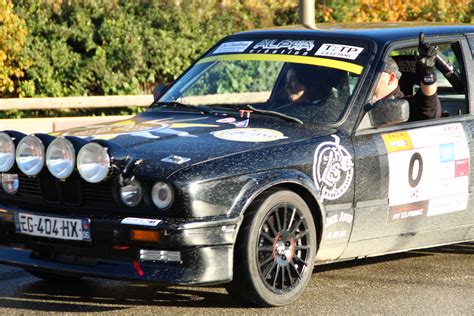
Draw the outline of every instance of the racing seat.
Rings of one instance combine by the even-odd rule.
[[[412,95],[415,93],[414,89],[415,85],[419,85],[419,79],[418,81],[419,76],[417,72],[416,65],[416,56],[412,55],[402,55],[400,56],[394,56],[392,57],[397,64],[402,75],[399,81],[399,86],[401,91],[406,95]]]

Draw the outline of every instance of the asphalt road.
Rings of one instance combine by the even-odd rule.
[[[308,288],[300,299],[289,306],[278,308],[253,308],[242,306],[231,298],[222,288],[210,287],[189,288],[185,287],[163,287],[123,282],[94,279],[87,279],[73,284],[53,285],[37,279],[18,269],[0,265],[0,314],[35,314],[39,312],[80,313],[147,314],[163,315],[168,314],[247,314],[251,313],[266,314],[398,314],[474,314],[474,243],[460,244],[344,263],[316,267]]]

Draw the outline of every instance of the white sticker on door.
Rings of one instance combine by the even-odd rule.
[[[353,177],[353,166],[352,157],[345,147],[340,144],[340,138],[336,135],[332,135],[334,142],[323,142],[317,146],[314,157],[313,176],[316,186],[321,193],[321,200],[335,200],[339,198],[350,188]]]
[[[470,160],[469,149],[465,133],[460,123],[450,124],[397,132],[382,135],[388,152],[389,172],[389,214],[387,222],[392,223],[400,221],[461,211],[466,209],[469,186],[469,172]]]

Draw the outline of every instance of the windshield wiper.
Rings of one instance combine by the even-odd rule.
[[[302,125],[305,124],[301,120],[295,117],[290,116],[279,112],[267,110],[258,109],[248,104],[242,107],[245,109],[247,109],[251,110],[256,113],[268,115],[278,117],[288,121],[294,122],[298,123]]]
[[[208,108],[210,107],[196,105],[188,104],[175,101],[172,101],[168,102],[154,102],[151,106],[152,108],[162,106],[169,106],[177,108],[188,109],[200,112],[203,114],[209,114],[207,115],[214,113]]]

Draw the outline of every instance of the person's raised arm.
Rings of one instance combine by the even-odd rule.
[[[420,32],[418,51],[417,60],[417,64],[420,75],[420,84],[422,93],[426,96],[430,96],[434,95],[437,91],[437,79],[435,71],[436,69],[435,65],[437,52],[437,47],[429,44],[425,43],[424,38],[424,34]]]

